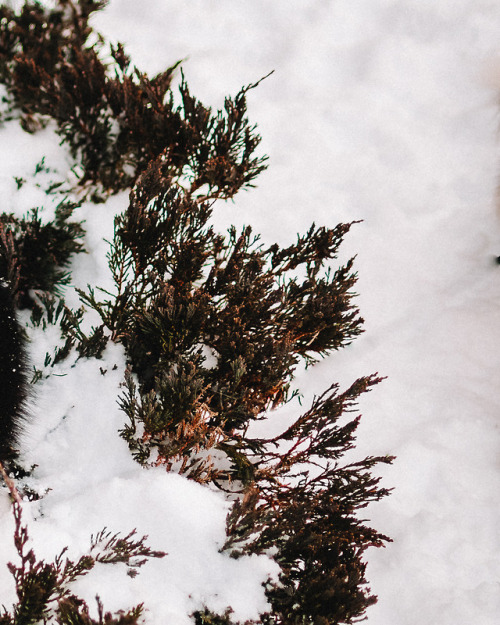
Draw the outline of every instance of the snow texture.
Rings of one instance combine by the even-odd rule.
[[[217,226],[249,224],[267,240],[288,244],[314,222],[331,226],[341,221],[364,220],[352,229],[342,251],[345,258],[356,254],[358,304],[365,319],[365,335],[297,378],[305,404],[335,380],[346,386],[357,377],[377,371],[388,378],[361,401],[362,418],[356,456],[396,454],[395,465],[380,469],[385,487],[395,486],[394,494],[364,512],[374,527],[395,539],[386,549],[368,551],[368,579],[380,602],[368,610],[368,625],[495,625],[500,611],[500,538],[498,518],[500,483],[500,269],[494,258],[500,254],[500,229],[497,197],[500,3],[493,0],[226,0],[112,0],[106,10],[93,17],[93,25],[113,41],[122,41],[138,67],[153,74],[182,58],[191,91],[205,103],[220,107],[225,96],[275,70],[249,97],[250,118],[258,124],[270,165],[255,189],[216,209]],[[146,602],[148,623],[188,624],[190,612],[204,604],[219,611],[231,604],[238,619],[253,617],[265,607],[261,582],[274,567],[266,557],[231,560],[217,552],[223,540],[227,504],[220,494],[161,471],[146,474],[135,465],[117,431],[124,423],[115,401],[124,366],[123,354],[116,348],[106,351],[105,377],[84,361],[42,384],[33,403],[33,424],[24,443],[23,461],[38,464],[31,486],[49,494],[24,508],[37,554],[50,557],[68,543],[77,555],[86,548],[90,534],[103,528],[148,534],[151,547],[169,552],[166,558],[148,563],[134,580],[119,569],[94,571],[77,589],[92,603],[96,585],[107,610]],[[11,122],[0,130],[0,177],[2,210],[21,212],[47,200],[33,184],[17,192],[13,176],[28,178],[43,154],[48,164],[64,172],[69,159],[50,128],[30,137]],[[89,253],[75,260],[73,279],[77,286],[109,280],[104,257],[114,215],[126,205],[126,194],[114,198],[97,212],[84,205]],[[0,499],[2,554],[13,559],[7,495]],[[1,604],[14,601],[12,582],[5,568],[0,569]],[[42,360],[50,341],[39,331],[32,341],[33,361]],[[267,423],[271,431],[300,407],[286,406]]]

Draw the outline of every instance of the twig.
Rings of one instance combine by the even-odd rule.
[[[18,503],[20,506],[22,503],[22,499],[19,493],[13,480],[10,478],[5,469],[2,462],[0,460],[0,473],[5,484],[9,490],[12,498],[14,502]]]

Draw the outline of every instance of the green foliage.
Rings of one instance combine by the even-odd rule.
[[[380,381],[378,377],[362,378],[343,394],[334,385],[283,433],[272,440],[251,438],[247,433],[252,421],[270,417],[269,410],[288,401],[294,368],[302,361],[311,364],[315,359],[350,342],[361,330],[362,321],[351,300],[355,279],[352,260],[332,272],[326,264],[337,257],[338,247],[352,224],[342,224],[332,229],[313,227],[291,247],[262,246],[249,227],[238,233],[232,227],[225,238],[209,225],[213,205],[187,195],[169,179],[162,179],[161,162],[152,163],[133,189],[128,210],[116,219],[115,235],[108,259],[117,290],[112,293],[91,289],[81,295],[84,302],[99,313],[105,332],[125,346],[137,384],[129,372],[120,404],[129,421],[122,432],[140,463],[161,464],[200,482],[211,481],[224,488],[252,494],[253,507],[241,515],[238,502],[229,523],[227,549],[242,553],[278,551],[276,558],[283,568],[282,584],[267,591],[274,612],[266,617],[270,623],[353,622],[374,600],[366,585],[362,555],[368,546],[380,546],[388,539],[356,520],[355,511],[388,494],[369,473],[378,462],[391,462],[387,457],[371,458],[342,468],[336,461],[353,446],[358,419],[339,425],[361,394]],[[214,362],[207,362],[207,351]]]
[[[56,622],[61,625],[75,625],[108,624],[133,625],[137,624],[142,613],[142,604],[126,612],[120,612],[114,616],[104,612],[100,601],[97,597],[99,617],[98,622],[90,618],[87,604],[71,592],[70,586],[76,579],[89,573],[97,563],[110,564],[125,563],[133,576],[149,557],[162,558],[166,553],[151,550],[145,543],[147,536],[137,540],[133,531],[123,538],[116,534],[112,534],[104,530],[92,538],[89,552],[75,561],[66,558],[64,549],[51,563],[37,559],[33,549],[28,547],[29,537],[27,527],[22,524],[22,514],[20,504],[14,503],[13,510],[15,525],[14,542],[20,562],[16,565],[9,562],[8,567],[14,579],[18,600],[9,613],[4,606],[0,619],[1,625],[34,625],[39,622]]]
[[[0,275],[7,277],[17,295],[18,304],[22,307],[32,307],[33,301],[29,290],[38,290],[58,294],[69,281],[70,275],[67,269],[71,258],[75,254],[83,251],[82,239],[84,232],[80,223],[70,220],[78,204],[65,199],[56,206],[54,220],[43,223],[38,208],[32,209],[28,215],[20,219],[11,214],[0,213]]]
[[[144,444],[155,447],[161,461],[185,469],[187,454],[214,447],[229,458],[232,466],[225,477],[246,484],[254,481],[259,464],[247,457],[263,452],[259,441],[251,441],[244,435],[250,423],[289,399],[293,370],[302,359],[308,362],[347,343],[360,332],[361,320],[351,301],[355,278],[350,261],[333,273],[324,266],[336,253],[349,224],[330,229],[313,227],[288,248],[263,247],[248,226],[239,234],[232,227],[227,237],[217,234],[208,223],[213,209],[208,202],[187,198],[179,188],[149,189],[149,178],[159,179],[161,163],[152,164],[132,192],[129,209],[117,218],[109,262],[117,289],[100,300],[94,290],[82,294],[83,301],[97,311],[112,338],[124,344],[140,383],[138,397],[131,387],[121,401],[131,423],[124,434],[134,450],[141,448],[140,458],[145,459]],[[207,349],[216,357],[216,365],[205,366]],[[142,424],[140,439],[134,438],[138,422]],[[183,431],[181,450],[177,441],[179,429]],[[211,472],[209,459],[205,459],[207,476]]]
[[[193,614],[195,625],[231,625],[231,614],[232,610],[227,610],[224,615],[219,615],[211,613],[209,609],[204,609],[203,611],[199,611]]]
[[[83,304],[99,316],[100,324],[86,334],[82,329],[86,309],[71,311],[58,296],[69,257],[80,250],[81,225],[68,221],[73,205],[63,204],[59,221],[43,226],[35,212],[23,221],[4,215],[0,225],[2,270],[24,297],[30,289],[39,289],[36,303],[31,302],[33,323],[42,327],[55,323],[61,327],[61,343],[44,361],[47,368],[76,350],[79,357],[99,357],[109,340],[123,344],[129,363],[119,404],[127,420],[122,433],[136,459],[143,465],[161,465],[197,481],[213,483],[236,499],[228,520],[225,550],[234,557],[256,553],[272,553],[281,568],[280,583],[266,586],[271,611],[260,618],[262,625],[331,625],[355,622],[375,600],[365,580],[364,551],[390,540],[358,520],[358,511],[388,494],[371,473],[375,465],[392,461],[390,457],[369,457],[354,463],[342,464],[343,455],[353,449],[359,417],[350,418],[359,396],[381,381],[377,376],[363,377],[343,392],[334,384],[282,432],[270,440],[250,435],[255,421],[272,418],[272,409],[286,404],[298,393],[291,387],[295,370],[350,343],[362,330],[362,320],[353,300],[356,280],[352,259],[336,268],[339,247],[353,223],[327,228],[314,225],[287,247],[263,244],[250,227],[221,234],[210,223],[217,199],[231,199],[239,189],[252,186],[257,175],[265,168],[266,158],[255,154],[260,138],[246,115],[246,93],[258,83],[244,87],[216,113],[192,96],[183,75],[177,91],[172,88],[177,63],[151,79],[134,67],[120,44],[106,54],[103,40],[89,27],[89,16],[105,2],[60,0],[52,10],[28,1],[19,12],[0,6],[0,80],[7,88],[11,116],[18,110],[23,127],[31,133],[53,118],[63,141],[71,148],[83,193],[97,201],[109,193],[130,187],[130,205],[117,217],[108,259],[115,286],[109,293],[95,285],[79,293]],[[92,623],[86,606],[77,597],[57,595],[59,623]],[[62,574],[58,564],[32,564],[45,589],[55,588]],[[193,614],[196,624],[231,624],[231,611],[216,616],[207,610]],[[99,623],[135,623],[139,615],[133,611],[113,617],[99,608]],[[44,594],[31,600],[40,619],[48,600]],[[68,575],[79,566],[71,562]]]
[[[44,368],[52,367],[63,361],[75,350],[78,358],[100,358],[109,340],[108,336],[104,335],[102,326],[92,327],[88,335],[82,330],[81,325],[85,315],[84,307],[74,310],[68,307],[63,299],[46,292],[39,292],[32,306],[30,321],[33,327],[45,330],[50,326],[57,326],[60,332],[60,343],[55,346],[52,353],[45,353]],[[33,379],[33,383],[44,377],[44,372],[37,368]]]
[[[49,118],[56,120],[61,135],[80,165],[82,173],[80,183],[96,185],[104,191],[114,192],[131,186],[150,161],[162,156],[164,175],[189,178],[192,192],[206,186],[208,196],[232,197],[240,186],[249,186],[264,167],[264,159],[253,155],[260,139],[246,117],[246,92],[255,85],[246,86],[233,98],[226,98],[223,110],[214,113],[191,95],[185,80],[180,87],[180,104],[176,105],[171,86],[177,63],[151,79],[132,66],[121,44],[109,51],[112,74],[98,54],[103,43],[90,43],[91,28],[88,23],[91,14],[104,6],[105,2],[89,0],[60,0],[55,9],[48,11],[35,2],[26,2],[19,14],[7,7],[0,7],[0,80],[7,88],[13,105],[22,111],[22,123],[27,130],[35,131]]]

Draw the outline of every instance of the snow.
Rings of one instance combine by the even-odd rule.
[[[107,9],[93,17],[93,24],[113,41],[122,41],[140,69],[155,73],[185,57],[184,70],[192,92],[204,102],[219,107],[225,96],[275,70],[249,97],[249,113],[263,137],[262,151],[270,155],[269,169],[259,178],[258,187],[217,208],[218,226],[249,224],[267,240],[287,244],[314,222],[331,226],[341,221],[364,220],[352,229],[342,249],[343,259],[356,254],[358,304],[365,319],[365,333],[352,344],[297,377],[297,385],[304,393],[303,405],[336,380],[346,387],[357,377],[377,371],[388,378],[362,399],[357,455],[395,454],[395,465],[379,469],[385,487],[396,487],[390,497],[364,511],[373,526],[395,539],[385,550],[369,550],[367,576],[379,602],[368,611],[368,625],[471,625],[494,625],[500,610],[499,455],[500,287],[500,230],[497,193],[500,68],[499,44],[500,6],[496,0],[252,0],[141,1],[111,0]],[[105,377],[83,360],[37,386],[33,418],[23,451],[25,462],[38,464],[31,486],[42,492],[51,489],[43,499],[23,506],[37,553],[50,558],[68,543],[78,553],[87,548],[89,537],[106,525],[111,531],[148,533],[150,547],[169,552],[164,559],[150,561],[133,580],[120,569],[96,570],[78,584],[91,606],[96,586],[108,611],[145,601],[148,623],[189,623],[189,613],[205,604],[222,611],[230,604],[241,620],[255,615],[264,607],[261,583],[274,566],[266,557],[231,560],[220,554],[227,504],[220,494],[164,472],[145,475],[132,461],[124,442],[115,433],[124,425],[115,401],[124,368],[123,354],[115,347],[106,353]],[[18,194],[13,176],[28,178],[44,154],[48,165],[64,173],[68,161],[51,128],[30,137],[11,122],[1,129],[0,166],[2,209],[23,212],[47,198],[28,183]],[[87,220],[89,253],[75,261],[73,279],[77,286],[109,280],[104,257],[114,214],[126,206],[125,194],[94,211],[86,204],[80,210]],[[12,524],[5,494],[1,500],[2,553],[12,560]],[[14,596],[9,573],[0,566],[1,602],[8,606]],[[33,359],[40,363],[50,342],[40,331],[33,338]],[[299,406],[279,411],[275,419],[285,419]]]

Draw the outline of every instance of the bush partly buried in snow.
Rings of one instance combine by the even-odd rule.
[[[261,616],[262,624],[353,623],[375,599],[366,586],[364,552],[370,546],[380,546],[388,539],[358,520],[357,511],[388,493],[369,472],[375,464],[392,460],[381,456],[342,466],[340,459],[352,447],[359,418],[344,420],[355,408],[356,399],[380,380],[375,375],[360,379],[342,393],[335,383],[280,435],[268,439],[251,437],[249,427],[254,421],[271,417],[270,411],[290,400],[293,370],[349,343],[361,330],[362,321],[352,301],[355,279],[352,260],[333,271],[329,267],[351,223],[328,228],[314,226],[289,247],[263,246],[249,227],[220,234],[210,224],[215,200],[232,198],[240,188],[250,187],[266,162],[254,153],[261,140],[246,115],[246,95],[252,84],[225,101],[224,110],[213,112],[191,95],[183,77],[177,97],[171,85],[177,64],[152,79],[134,68],[120,45],[113,49],[107,65],[101,60],[103,43],[91,44],[88,17],[105,2],[60,0],[52,11],[27,2],[19,13],[0,7],[0,78],[8,90],[4,118],[18,116],[26,131],[34,132],[52,118],[74,156],[79,188],[97,203],[110,193],[131,187],[129,206],[117,217],[108,260],[116,288],[108,293],[95,285],[80,294],[83,304],[100,314],[100,324],[87,336],[80,327],[83,311],[72,312],[56,299],[69,255],[81,251],[79,225],[67,221],[72,207],[65,204],[45,239],[34,237],[51,278],[43,284],[22,252],[32,248],[36,214],[29,223],[2,218],[2,262],[6,272],[17,276],[21,295],[29,288],[42,290],[37,303],[29,301],[35,323],[60,323],[66,343],[56,350],[56,358],[64,358],[74,346],[81,356],[98,358],[109,340],[123,344],[130,362],[120,403],[127,420],[122,433],[136,459],[145,466],[158,464],[198,481],[214,483],[236,501],[228,519],[226,549],[234,555],[271,552],[282,569],[280,584],[269,584],[267,592],[272,611]],[[197,623],[230,623],[230,613],[220,616],[201,611],[194,616]]]
[[[145,537],[135,541],[133,531],[124,537],[109,533],[104,530],[91,539],[90,551],[74,562],[65,556],[65,550],[50,563],[37,559],[33,550],[28,547],[29,539],[27,527],[22,524],[22,515],[20,505],[14,502],[13,509],[15,524],[14,542],[19,560],[19,565],[9,563],[9,569],[14,579],[18,601],[9,613],[4,605],[0,618],[0,625],[27,625],[41,622],[45,623],[56,622],[60,625],[126,625],[138,625],[144,606],[139,605],[125,612],[120,612],[113,616],[109,613],[104,613],[103,606],[98,596],[96,598],[98,606],[98,620],[91,619],[87,603],[71,592],[71,584],[78,578],[88,574],[98,563],[105,564],[123,563],[127,565],[129,574],[134,575],[149,557],[162,558],[166,553],[154,551],[145,545]]]

